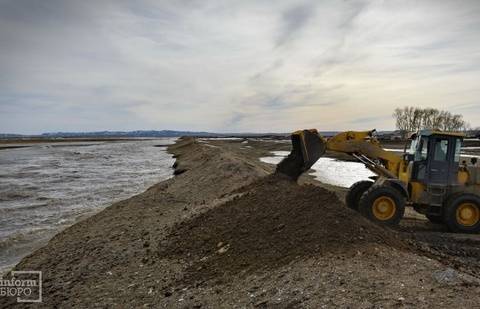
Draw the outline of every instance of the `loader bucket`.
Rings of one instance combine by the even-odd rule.
[[[326,141],[318,133],[315,129],[311,130],[303,130],[294,132],[291,136],[292,144],[292,150],[290,154],[277,165],[276,173],[280,173],[286,175],[293,180],[297,180],[302,173],[310,169],[313,164],[326,152]]]

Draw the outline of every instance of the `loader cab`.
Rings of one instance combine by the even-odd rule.
[[[461,146],[463,138],[462,134],[439,132],[440,131],[421,130],[414,137],[407,155],[409,160],[413,163],[411,180],[419,182],[428,185],[433,185],[448,186],[457,184]]]

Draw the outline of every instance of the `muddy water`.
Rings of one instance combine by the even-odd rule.
[[[31,147],[0,150],[0,274],[18,262],[21,258],[43,244],[56,233],[80,219],[90,215],[115,202],[141,192],[150,186],[172,176],[172,165],[174,161],[164,147],[153,147],[173,143],[175,139],[158,139],[156,140],[147,140],[116,142],[38,144]]]
[[[366,168],[362,163],[341,161],[331,158],[322,157],[313,165],[310,174],[314,176],[320,182],[337,186],[348,188],[356,182],[367,179],[374,174]],[[271,157],[264,157],[259,160],[271,164],[277,164],[290,153],[287,151],[274,151]]]

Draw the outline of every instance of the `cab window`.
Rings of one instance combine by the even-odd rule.
[[[448,139],[438,139],[435,141],[434,152],[434,161],[447,161],[448,146],[449,142]]]
[[[421,148],[421,160],[427,160],[428,152],[428,138],[424,138],[422,139]]]
[[[428,150],[428,138],[426,137],[424,137],[419,140],[415,154],[415,161],[423,161],[427,160]]]
[[[462,140],[460,139],[456,139],[455,157],[455,162],[460,162],[461,150],[462,144]]]

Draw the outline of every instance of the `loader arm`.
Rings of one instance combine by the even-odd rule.
[[[328,150],[348,154],[354,157],[363,163],[374,173],[389,178],[398,178],[400,168],[403,158],[393,152],[384,150],[374,135],[375,130],[369,131],[350,131],[342,132],[331,138],[327,139],[321,136],[314,128],[310,130],[303,130],[292,133],[292,150],[288,157],[278,164],[277,171],[286,175],[295,180],[304,172],[308,170]]]

